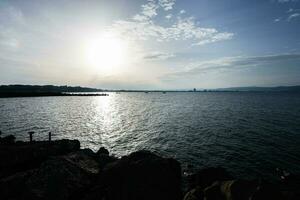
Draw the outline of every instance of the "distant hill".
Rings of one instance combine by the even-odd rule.
[[[55,95],[63,93],[90,92],[110,92],[108,91],[115,92],[162,92],[163,90],[107,90],[92,88],[76,86],[75,87],[71,86],[65,86],[43,85],[0,85],[0,97],[11,96],[36,96]],[[229,88],[207,89],[198,89],[197,92],[255,92],[300,92],[300,86],[279,86],[277,87],[233,87]],[[194,92],[194,90],[164,90],[169,92]]]
[[[99,89],[76,86],[75,87],[69,86],[64,86],[44,85],[1,85],[0,88],[0,94],[12,94],[19,93],[17,94],[34,93],[55,93],[74,92],[100,92],[104,90]]]
[[[277,87],[240,87],[222,88],[217,89],[214,91],[238,91],[242,92],[247,91],[255,91],[268,92],[266,91],[273,92],[271,91],[278,92],[285,92],[283,91],[290,92],[288,91],[295,92],[300,92],[300,86],[279,86]]]

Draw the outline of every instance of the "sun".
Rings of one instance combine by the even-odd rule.
[[[108,35],[104,35],[102,36],[97,38],[91,39],[87,42],[86,49],[86,57],[88,64],[95,68],[97,71],[103,74],[109,75],[117,73],[121,68],[121,67],[125,65],[127,61],[127,45],[125,41],[119,38],[112,36]]]

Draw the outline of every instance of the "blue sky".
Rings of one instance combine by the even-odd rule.
[[[0,0],[0,84],[37,84],[78,85],[103,88],[120,89],[171,89],[212,88],[244,86],[261,86],[300,85],[300,1],[296,0],[184,0],[137,0],[127,1],[123,0],[107,1],[73,1],[69,0],[55,1],[32,1]]]

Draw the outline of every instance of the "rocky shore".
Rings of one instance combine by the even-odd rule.
[[[7,200],[28,199],[33,200],[51,199],[56,200],[232,200],[285,199],[292,200],[300,199],[299,190],[300,192],[299,181],[296,177],[286,173],[282,173],[282,181],[276,184],[261,179],[255,180],[247,180],[235,179],[222,168],[214,168],[200,169],[192,173],[183,173],[179,162],[172,158],[165,158],[147,151],[139,151],[120,158],[111,156],[108,150],[102,147],[96,153],[89,149],[81,149],[79,141],[75,140],[16,142],[14,136],[0,137],[0,200]]]

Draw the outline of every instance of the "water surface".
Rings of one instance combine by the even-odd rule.
[[[13,134],[20,140],[28,140],[28,131],[36,131],[34,138],[38,140],[47,139],[47,132],[52,131],[54,139],[65,138],[76,139],[80,140],[82,147],[90,148],[96,151],[101,146],[108,148],[114,155],[121,156],[140,149],[147,149],[163,155],[174,157],[183,163],[183,168],[188,162],[196,167],[223,166],[236,175],[241,177],[262,176],[273,176],[275,167],[285,168],[296,173],[300,173],[300,94],[292,93],[251,92],[181,93],[122,93],[118,94],[112,93],[107,97],[44,97],[22,98],[6,98],[0,99],[0,130],[6,134]]]

